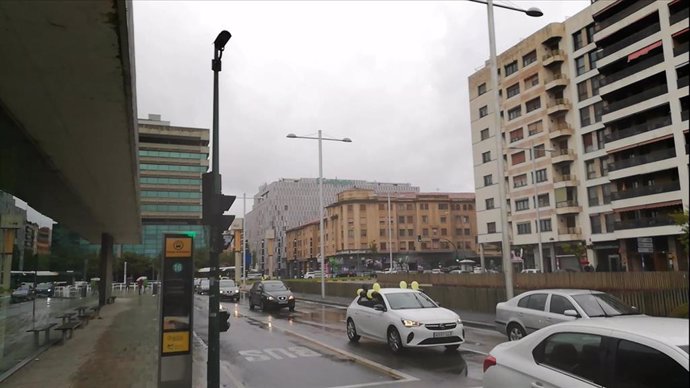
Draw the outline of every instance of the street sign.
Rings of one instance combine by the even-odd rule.
[[[161,328],[158,386],[162,388],[192,387],[192,348],[191,344],[193,324],[193,276],[194,272],[192,255],[193,251],[193,238],[186,234],[164,234],[164,245],[165,249],[161,264],[161,273],[162,277],[161,288],[160,316]]]

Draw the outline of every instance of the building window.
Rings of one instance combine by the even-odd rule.
[[[529,89],[530,88],[538,85],[539,83],[539,75],[537,74],[535,74],[525,79],[524,84],[525,82],[525,89]]]
[[[580,116],[581,126],[587,126],[591,124],[590,111],[590,110],[589,106],[588,106],[581,109],[580,110]]]
[[[360,232],[360,237],[367,237],[367,230],[365,229],[361,229]]]
[[[525,222],[527,223],[518,223],[517,226],[517,231],[519,235],[530,234],[531,234],[531,223],[529,222]]]
[[[583,40],[582,31],[578,31],[572,34],[573,40],[574,50],[577,50],[583,47]]]
[[[521,211],[528,210],[529,208],[529,199],[525,198],[525,199],[516,200],[515,203],[515,205],[516,211]]]
[[[599,94],[599,92],[601,75],[597,75],[591,78],[590,79],[592,92],[592,96],[600,95]]]
[[[539,222],[539,230],[543,232],[553,231],[552,230],[552,226],[551,219],[541,219]]]
[[[428,223],[428,216],[426,215],[422,215],[422,223]]]
[[[464,234],[467,236],[471,235],[471,229],[469,228],[465,228],[464,230]]]
[[[540,169],[535,172],[535,179],[536,183],[544,182],[547,181],[547,170],[545,169]]]
[[[597,177],[596,172],[595,160],[586,160],[585,163],[587,177],[588,181],[589,179],[593,179]]]
[[[576,74],[579,76],[586,72],[585,57],[581,56],[575,59],[576,70]]]
[[[487,210],[494,209],[494,198],[487,198],[489,199],[485,199],[485,206]]]
[[[602,233],[602,228],[601,219],[599,214],[595,214],[597,215],[590,216],[590,221],[592,234],[598,234]]]
[[[483,163],[487,163],[491,161],[491,158],[490,151],[489,151],[482,153],[482,161]]]
[[[528,132],[530,136],[539,133],[543,131],[543,127],[541,119],[540,121],[535,122],[528,124],[527,129],[528,127]]]
[[[521,116],[521,106],[516,106],[518,107],[513,108],[508,111],[508,116],[509,120],[512,120],[517,118]]]
[[[604,148],[605,144],[605,140],[604,129],[600,129],[595,132],[595,134],[597,141],[597,146],[596,144],[597,149],[601,149]]]
[[[422,231],[422,236],[427,237],[429,236],[429,232],[428,228],[423,228]]]
[[[597,186],[593,186],[595,187],[588,187],[587,190],[588,198],[588,202],[589,206],[600,206],[598,193]]]
[[[523,139],[523,128],[519,128],[515,130],[514,130],[509,133],[511,143]]]
[[[439,203],[438,205],[438,209],[441,210],[448,210],[448,204],[446,203]]]
[[[478,86],[478,95],[482,95],[482,94],[486,93],[487,90],[486,83],[483,83]]]
[[[492,185],[492,175],[486,175],[483,177],[484,185],[484,186],[488,186]]]
[[[527,175],[525,174],[521,174],[523,175],[520,175],[513,177],[514,187],[515,188],[523,187],[527,185]]]
[[[405,235],[406,229],[399,229],[399,237],[404,237]]]
[[[381,242],[380,245],[380,250],[383,251],[387,251],[387,246],[385,242]]]
[[[427,203],[423,203],[419,205],[421,211],[422,210],[428,210],[429,208],[429,204]]]
[[[413,216],[407,216],[406,220],[408,224],[414,223],[413,222]]]
[[[441,236],[445,236],[449,233],[447,233],[447,228],[441,228]]]
[[[518,68],[518,65],[517,60],[516,60],[504,66],[505,72],[505,76],[507,77],[516,72],[517,72]]]
[[[532,63],[536,62],[537,58],[537,55],[536,50],[534,50],[529,53],[523,56],[523,67],[524,67]]]
[[[536,97],[536,98],[526,102],[525,107],[526,105],[526,112],[528,113],[538,109],[541,108],[541,104],[540,97]]]
[[[447,217],[445,216],[441,216],[440,219],[440,223],[447,223]]]
[[[520,152],[512,154],[511,155],[511,164],[514,165],[515,165],[526,162],[525,161],[525,153],[524,151],[520,151]]]
[[[487,128],[482,130],[481,130],[480,134],[480,138],[481,140],[485,140],[489,138],[489,129]]]
[[[541,194],[537,196],[537,203],[539,208],[543,207],[547,207],[550,206],[550,198],[548,193],[544,194]]]
[[[603,101],[599,101],[593,105],[594,111],[594,118],[596,123],[598,123],[602,121],[603,109]]]
[[[398,219],[398,223],[405,223],[405,216],[399,216]]]
[[[594,43],[593,36],[595,32],[595,26],[593,23],[589,25],[586,28],[587,43]]]
[[[585,153],[594,152],[593,137],[591,132],[586,134],[582,135],[584,149]]]
[[[487,223],[487,233],[496,233],[496,223],[494,222],[491,222]]]
[[[536,159],[540,158],[545,156],[546,153],[544,144],[538,144],[533,147],[533,152],[534,156],[532,156]]]
[[[608,184],[604,184],[603,186],[602,184],[603,202],[605,204],[610,204],[611,202],[611,196],[610,185]]]
[[[588,53],[589,60],[590,64],[590,70],[598,68],[597,67],[597,60],[603,57],[603,50],[593,50]]]
[[[517,83],[507,88],[506,91],[507,98],[510,98],[519,94],[520,92],[520,88],[519,83]]]
[[[482,106],[484,107],[479,108],[479,117],[482,118],[488,115],[488,107],[486,106]]]
[[[577,84],[578,96],[578,100],[581,101],[585,100],[589,98],[589,94],[587,85],[587,81],[584,81]]]

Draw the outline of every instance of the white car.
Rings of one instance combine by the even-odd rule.
[[[544,388],[602,388],[683,388],[689,386],[688,323],[686,319],[635,316],[631,317],[619,317],[597,318],[560,323],[542,329],[520,340],[500,344],[493,348],[484,361],[483,388],[525,387]]]
[[[305,279],[320,279],[322,275],[322,272],[320,271],[309,271],[308,273],[307,271],[303,277]],[[328,276],[326,273],[323,277],[328,278]]]
[[[347,334],[350,341],[357,342],[361,336],[380,341],[387,342],[391,350],[395,353],[402,351],[405,347],[424,347],[444,345],[447,349],[456,350],[464,341],[465,336],[461,319],[455,312],[438,306],[435,302],[422,292],[409,289],[395,288],[382,288],[369,299],[365,296],[358,296],[348,307],[346,316]]]

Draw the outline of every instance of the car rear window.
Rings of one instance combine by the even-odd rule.
[[[591,293],[589,294],[582,294],[572,296],[589,317],[600,317],[624,315],[631,315],[640,314],[639,312],[617,298],[607,293]]]
[[[531,294],[526,308],[542,311],[544,311],[546,303],[547,295],[548,294]]]

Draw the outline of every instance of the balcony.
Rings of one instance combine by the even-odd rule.
[[[558,149],[554,152],[552,152],[552,163],[555,164],[565,162],[569,162],[574,161],[575,157],[573,150],[569,149]]]
[[[581,228],[579,227],[559,227],[558,230],[558,234],[561,235],[577,235],[581,234]]]
[[[676,45],[673,49],[674,57],[677,56],[681,55],[688,52],[689,48],[690,41],[685,41],[687,42],[680,43]]]
[[[671,218],[667,216],[659,216],[661,217],[641,218],[614,222],[614,230],[622,230],[643,228],[663,226],[674,225],[675,221]]]
[[[549,138],[553,140],[554,139],[565,136],[571,136],[575,133],[574,132],[573,128],[567,124],[561,124],[557,126],[549,128]]]
[[[617,192],[612,192],[611,195],[613,200],[621,200],[643,196],[658,194],[676,191],[680,190],[680,183],[677,181],[660,184],[657,184],[648,186],[644,186]]]
[[[548,66],[555,63],[559,63],[564,61],[565,59],[565,54],[563,50],[549,50],[542,58],[542,62],[543,66]]]
[[[690,77],[688,74],[677,79],[677,88],[681,89],[680,88],[688,86]]]
[[[563,174],[559,175],[554,175],[554,188],[567,187],[577,186],[577,179],[574,175],[568,174]]]
[[[570,103],[568,99],[560,98],[550,101],[547,105],[547,114],[550,114],[549,115],[565,111],[568,111],[570,108]]]
[[[675,157],[675,148],[669,148],[665,149],[661,149],[642,155],[636,155],[632,157],[625,159],[619,160],[609,164],[608,168],[609,172],[640,165],[650,163]]]
[[[681,8],[681,10],[670,14],[670,24],[672,25],[686,19],[688,19],[689,15],[689,9],[687,8]]]
[[[576,214],[581,213],[582,209],[579,205],[577,199],[573,199],[569,200],[560,201],[556,202],[556,214],[562,215],[563,214]]]
[[[642,91],[625,98],[616,100],[616,101],[610,103],[603,108],[603,114],[608,114],[613,112],[627,107],[650,99],[658,96],[667,93],[668,89],[666,84],[661,84],[645,89]]]
[[[623,4],[628,5],[627,8],[625,8],[596,23],[595,28],[595,32],[599,32],[621,20],[639,10],[652,3],[653,3],[653,0],[639,0],[634,2],[624,2],[621,4],[613,5],[615,6],[619,6]],[[597,19],[595,16],[595,20]]]
[[[630,66],[626,66],[622,69],[616,72],[610,74],[606,74],[600,81],[600,87],[611,84],[617,81],[625,78],[636,73],[660,63],[664,62],[663,52],[650,56],[650,57],[640,61]]]
[[[672,122],[670,117],[663,117],[659,118],[655,118],[644,123],[611,132],[611,133],[605,136],[605,142],[608,143],[618,140],[636,135],[660,128],[671,125]]]
[[[660,25],[658,21],[632,34],[628,35],[612,44],[604,47],[603,52],[604,57],[608,56],[626,47],[647,37],[652,35],[660,30]]]
[[[562,74],[556,74],[551,79],[546,82],[545,86],[545,90],[548,91],[558,88],[563,88],[567,86],[568,84],[568,77]]]

